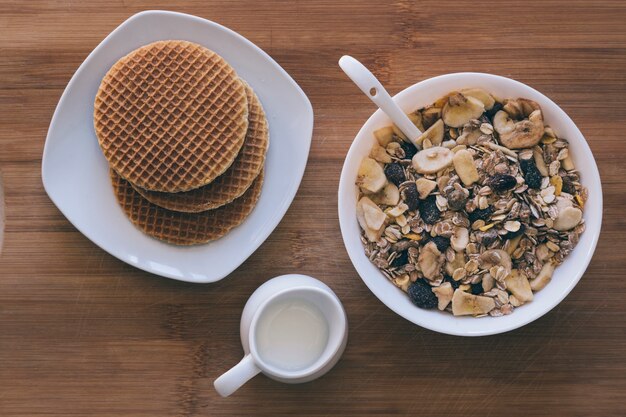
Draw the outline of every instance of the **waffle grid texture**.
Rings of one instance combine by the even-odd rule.
[[[243,195],[232,202],[217,209],[196,213],[184,213],[165,209],[151,203],[144,198],[131,186],[129,182],[120,177],[114,170],[110,170],[111,179],[116,197],[122,209],[133,224],[150,236],[166,242],[178,245],[190,245],[206,243],[221,237],[243,222],[252,211],[256,204],[261,192],[263,181],[263,172],[261,172],[251,186]]]
[[[248,126],[248,107],[245,88],[232,67],[216,53],[194,43],[183,41],[159,41],[137,49],[119,60],[106,74],[96,95],[94,106],[94,125],[100,146],[111,167],[124,178],[142,188],[162,192],[179,192],[192,190],[212,182],[230,167],[242,147]]]
[[[198,212],[216,208],[229,203],[243,194],[250,186],[263,168],[269,143],[269,130],[262,104],[250,86],[244,80],[248,103],[248,116],[249,122],[245,140],[240,152],[233,163],[226,172],[209,184],[187,192],[175,193],[165,193],[145,190],[135,185],[132,186],[145,198],[154,204],[170,210],[189,212]]]

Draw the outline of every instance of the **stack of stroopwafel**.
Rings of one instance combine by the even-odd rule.
[[[113,189],[122,209],[135,225],[149,235],[172,244],[187,245],[203,243],[219,238],[243,221],[254,208],[261,192],[265,157],[269,142],[269,128],[261,103],[250,86],[238,77],[233,68],[219,55],[197,44],[184,41],[160,41],[142,47],[121,58],[105,75],[95,98],[94,125],[98,141],[110,166]]]

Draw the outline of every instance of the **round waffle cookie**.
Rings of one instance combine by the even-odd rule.
[[[244,144],[238,156],[225,173],[209,184],[187,192],[175,193],[165,193],[145,190],[133,184],[133,188],[149,201],[161,207],[172,210],[186,212],[198,212],[216,208],[229,203],[240,196],[248,189],[263,167],[269,142],[269,129],[263,108],[258,98],[250,86],[244,80],[248,102],[248,111],[249,125]]]
[[[151,203],[144,198],[125,180],[118,175],[115,171],[111,170],[111,179],[116,197],[120,205],[133,224],[149,235],[160,240],[177,245],[189,245],[205,243],[220,238],[232,229],[242,223],[254,208],[260,195],[263,181],[263,172],[261,172],[250,188],[240,197],[232,202],[217,209],[196,213],[184,213],[165,209]]]
[[[145,189],[166,192],[187,191],[208,184],[225,172],[235,159],[243,143],[248,125],[248,109],[245,88],[232,67],[217,54],[199,45],[184,41],[158,41],[142,47],[121,58],[105,75],[96,96],[94,106],[94,126],[99,143],[111,167],[125,179]]]

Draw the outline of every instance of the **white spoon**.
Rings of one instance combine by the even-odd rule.
[[[346,74],[359,88],[364,93],[381,109],[418,149],[417,139],[422,133],[394,101],[379,81],[364,65],[354,58],[345,54],[339,61],[339,65]]]

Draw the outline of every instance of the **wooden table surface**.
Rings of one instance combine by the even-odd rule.
[[[626,201],[626,4],[622,1],[448,2],[436,1],[207,1],[1,1],[0,6],[0,167],[5,188],[6,232],[0,262],[0,416],[72,415],[151,416],[341,415],[626,416],[626,221],[623,212]],[[339,236],[336,193],[342,162],[354,135],[375,108],[338,69],[337,60],[345,52],[361,58],[393,93],[417,81],[440,74],[459,71],[482,71],[515,78],[549,95],[573,118],[588,140],[601,170],[605,203],[603,233],[594,257],[581,282],[557,308],[532,324],[507,334],[480,338],[462,338],[438,334],[416,326],[395,315],[370,293],[352,267]],[[211,19],[238,31],[270,54],[305,89],[315,109],[315,127],[308,165],[299,192],[284,219],[263,245],[227,279],[212,285],[195,285],[164,279],[133,268],[105,253],[74,229],[46,196],[40,179],[41,157],[48,124],[65,85],[84,58],[115,27],[135,12],[156,8],[175,10]],[[342,360],[328,375],[311,383],[290,387],[259,375],[230,398],[221,399],[212,388],[213,380],[242,357],[238,331],[241,308],[254,289],[273,276],[295,272],[310,274],[329,284],[343,300],[350,323],[350,339]]]

